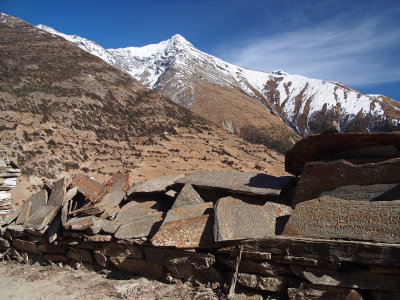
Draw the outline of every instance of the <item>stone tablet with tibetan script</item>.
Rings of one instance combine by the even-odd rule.
[[[301,176],[297,185],[292,205],[296,206],[298,203],[317,198],[324,192],[333,190],[339,187],[351,185],[357,185],[392,184],[400,182],[400,158],[380,162],[357,165],[344,160],[340,160],[329,162],[310,162],[305,165]]]
[[[273,196],[279,195],[280,191],[290,182],[291,177],[287,176],[279,177],[272,176],[262,173],[239,172],[219,171],[213,171],[199,170],[183,178],[176,181],[178,183],[189,183],[195,186],[206,188],[213,188],[226,190],[241,193],[258,195]]]
[[[325,196],[347,200],[354,201],[385,201],[400,200],[400,183],[395,183],[393,184],[379,184],[359,186],[360,185],[351,185],[339,187],[335,189],[330,191],[326,191],[321,193],[320,197]]]
[[[225,197],[218,201],[215,208],[214,235],[216,241],[226,241],[253,238],[259,238],[271,236],[275,236],[276,230],[276,218],[282,216],[291,214],[291,208],[285,205],[270,202],[260,205],[259,201],[251,199],[241,199],[230,197]]]
[[[147,181],[136,183],[127,193],[128,196],[134,193],[157,193],[166,192],[169,187],[173,185],[176,181],[177,180],[182,178],[185,176],[182,174],[176,174],[172,175],[166,175],[151,179]]]
[[[370,241],[392,243],[400,243],[400,201],[380,201],[376,202],[360,201],[351,201],[327,197],[319,198],[298,204],[285,227],[283,234],[287,236],[316,238],[331,239],[344,239]]]

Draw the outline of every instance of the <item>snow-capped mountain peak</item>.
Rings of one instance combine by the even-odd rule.
[[[114,49],[105,49],[93,42],[74,35],[66,35],[46,26],[39,25],[38,29],[59,35],[75,43],[83,49],[101,58],[107,62],[124,71],[150,88],[159,90],[172,99],[188,108],[192,107],[195,96],[199,91],[195,89],[199,83],[216,85],[226,88],[241,90],[263,105],[269,111],[278,116],[298,132],[303,135],[323,130],[333,123],[338,123],[340,131],[357,130],[377,130],[382,127],[389,128],[400,127],[400,104],[388,98],[362,94],[340,83],[308,78],[300,75],[292,75],[280,70],[276,70],[269,73],[246,69],[229,63],[201,51],[196,48],[182,36],[177,33],[168,40],[155,44],[139,47],[133,47]]]

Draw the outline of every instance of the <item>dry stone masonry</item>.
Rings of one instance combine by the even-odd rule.
[[[6,159],[4,160],[0,160],[0,219],[3,219],[14,212],[14,207],[12,198],[11,193],[12,189],[15,188],[17,181],[17,177],[20,176],[20,170],[18,166],[13,162]]]
[[[238,297],[285,299],[400,299],[400,174],[399,133],[380,134],[374,133],[340,134],[330,133],[310,136],[299,142],[286,154],[286,169],[295,176],[276,177],[261,173],[214,171],[198,171],[188,175],[168,175],[135,184],[128,174],[117,173],[102,185],[84,174],[77,175],[71,180],[63,178],[53,183],[52,189],[44,189],[28,198],[19,210],[8,215],[1,224],[0,247],[2,257],[25,262],[43,261],[76,265],[83,264],[96,270],[117,269],[123,272],[147,276],[166,281],[172,277],[197,283],[207,283],[215,288],[220,287],[236,291]]]

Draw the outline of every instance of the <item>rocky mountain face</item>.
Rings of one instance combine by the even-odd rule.
[[[334,128],[341,132],[358,131],[388,131],[400,129],[400,104],[394,100],[381,95],[366,95],[356,91],[340,83],[308,78],[298,75],[294,75],[281,71],[275,71],[268,73],[251,70],[233,65],[198,50],[181,36],[177,35],[161,43],[137,48],[105,49],[93,42],[77,36],[66,35],[39,24],[40,29],[63,37],[77,44],[83,49],[99,57],[134,77],[148,87],[160,91],[174,101],[220,124],[226,121],[235,124],[238,132],[244,127],[242,137],[249,129],[264,134],[273,139],[278,137],[272,133],[278,129],[280,138],[288,140],[295,138],[279,120],[282,120],[299,134],[306,135]],[[243,115],[236,113],[249,105],[254,105],[255,115]]]
[[[17,183],[19,191],[25,191],[24,187],[42,185],[41,179],[68,176],[83,171],[101,181],[111,174],[122,170],[142,179],[170,173],[186,173],[200,168],[234,170],[260,170],[275,174],[284,174],[282,156],[261,145],[252,145],[185,109],[156,92],[147,88],[127,74],[117,69],[62,38],[43,31],[20,19],[1,13],[0,18],[0,125],[0,155],[14,159],[23,172]]]

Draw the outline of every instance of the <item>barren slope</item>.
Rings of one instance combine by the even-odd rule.
[[[1,142],[0,157],[5,155],[18,160],[24,175],[20,180],[17,198],[21,199],[26,196],[24,186],[39,184],[43,178],[53,178],[78,173],[81,169],[102,181],[117,171],[130,171],[136,180],[162,174],[182,172],[186,173],[199,168],[235,170],[259,170],[274,174],[283,174],[283,157],[263,146],[249,144],[167,99],[156,92],[147,89],[131,77],[63,39],[44,32],[39,32],[35,27],[19,19],[2,14],[0,18],[0,104]]]

